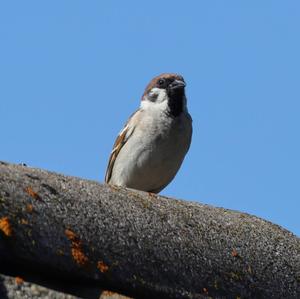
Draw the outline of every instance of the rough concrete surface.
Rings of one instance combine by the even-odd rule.
[[[38,169],[4,163],[0,163],[0,263],[6,264],[5,271],[23,273],[24,277],[37,273],[42,281],[47,282],[48,278],[75,282],[80,281],[81,285],[90,285],[138,298],[300,298],[300,239],[283,228],[262,219],[247,214],[187,201],[177,200],[156,195],[101,184],[91,181],[61,175]],[[92,298],[89,294],[84,298]]]

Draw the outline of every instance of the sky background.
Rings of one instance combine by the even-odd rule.
[[[31,166],[102,182],[113,142],[129,115],[138,108],[141,96],[146,85],[152,77],[163,72],[176,72],[183,75],[187,83],[188,108],[193,118],[194,133],[191,148],[176,178],[161,194],[241,211],[256,215],[283,226],[299,236],[300,230],[300,1],[220,1],[116,1],[77,1],[72,0],[28,1],[1,1],[0,8],[0,131],[1,135],[0,160],[16,163],[25,163]]]

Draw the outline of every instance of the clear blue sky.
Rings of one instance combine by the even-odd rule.
[[[177,177],[162,194],[242,211],[268,219],[300,235],[300,5],[300,1],[212,1],[71,1],[28,1],[0,1],[0,127],[1,136],[0,159],[15,163],[25,162],[29,165],[84,178],[102,181],[114,139],[128,117],[138,106],[144,87],[152,77],[162,72],[178,72],[186,78],[188,105],[194,121],[194,131],[191,149]]]

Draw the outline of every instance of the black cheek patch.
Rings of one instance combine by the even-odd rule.
[[[152,94],[154,95],[149,96],[151,95],[148,95],[148,100],[150,100],[152,102],[156,102],[157,98],[158,98],[158,94]]]

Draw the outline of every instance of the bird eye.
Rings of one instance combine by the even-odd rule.
[[[165,82],[165,80],[163,79],[159,79],[158,81],[158,85],[161,86],[163,86]]]

